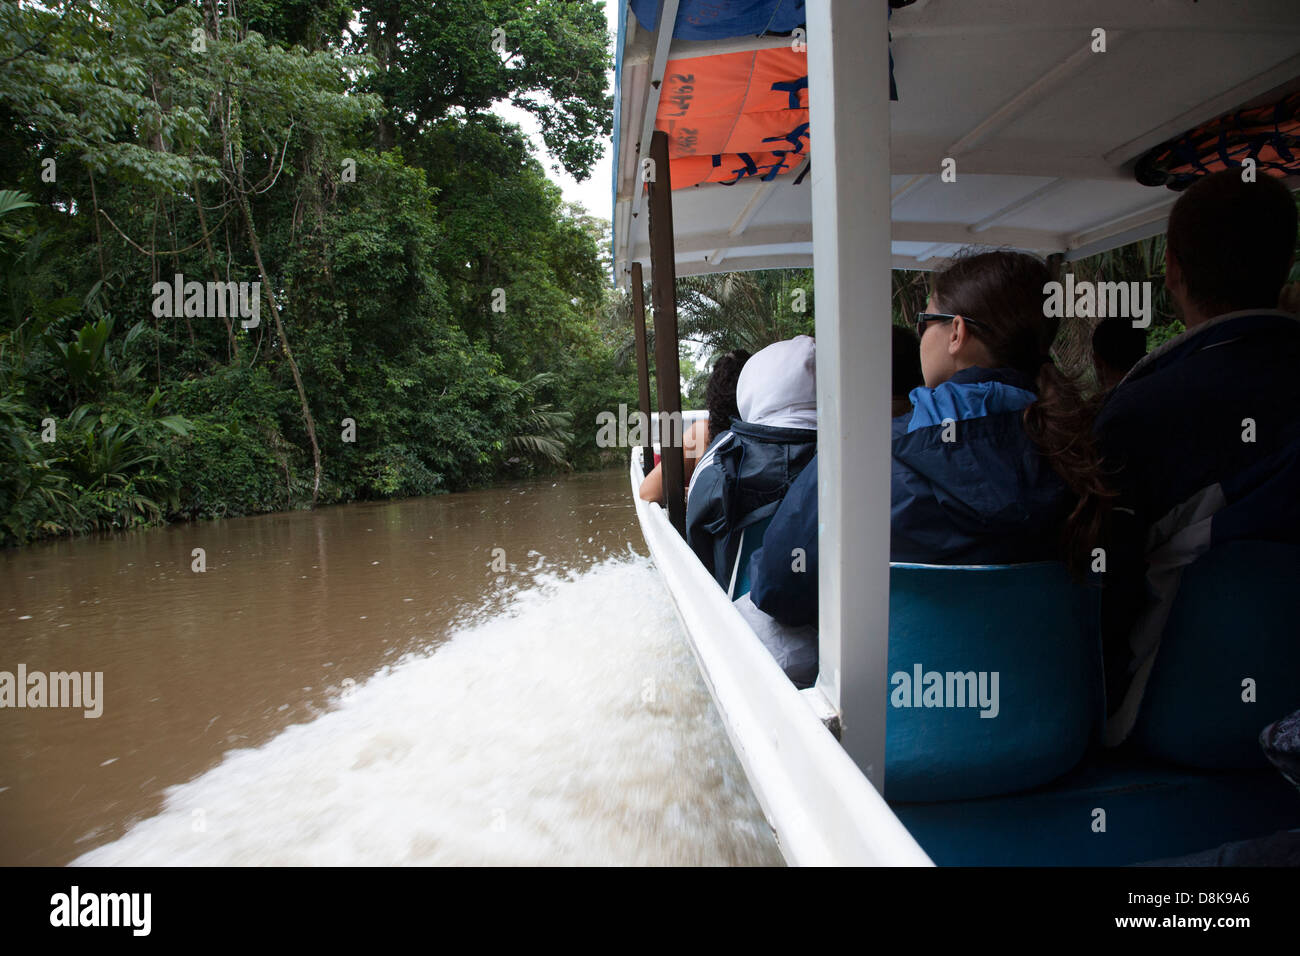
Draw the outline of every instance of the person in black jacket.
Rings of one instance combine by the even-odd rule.
[[[764,540],[778,543],[774,547],[758,550],[751,559],[749,579],[752,583],[751,600],[761,610],[788,627],[816,626],[817,622],[817,585],[818,577],[817,460],[816,455],[795,480],[767,530]],[[891,387],[892,391],[891,414],[894,418],[912,413],[910,393],[924,383],[919,354],[919,339],[912,330],[894,324],[892,328]],[[808,639],[806,635],[789,635],[796,641]],[[783,562],[790,563],[788,572],[779,565]]]
[[[1276,308],[1293,261],[1297,230],[1296,201],[1284,183],[1266,176],[1255,182],[1243,181],[1239,170],[1227,170],[1199,179],[1179,197],[1168,218],[1165,283],[1187,329],[1141,359],[1107,399],[1095,422],[1098,440],[1119,495],[1106,549],[1109,559],[1102,603],[1109,704],[1107,743],[1122,743],[1135,725],[1183,569],[1215,545],[1232,540],[1264,540],[1300,544],[1300,413],[1297,409],[1295,376],[1300,363],[1300,322],[1294,314]]]
[[[742,370],[736,387],[739,414],[728,431],[713,443],[697,465],[688,497],[686,522],[688,543],[722,588],[728,591],[740,550],[741,534],[770,516],[816,450],[815,344],[810,336],[800,336],[768,346],[751,357]]]

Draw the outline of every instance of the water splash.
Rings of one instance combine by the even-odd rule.
[[[653,566],[644,558],[617,557],[563,577],[542,572],[503,611],[486,620],[472,620],[436,651],[403,659],[346,693],[328,713],[288,728],[260,748],[231,751],[213,770],[167,791],[162,813],[134,825],[125,835],[76,859],[80,865],[569,864],[780,864],[781,858],[709,699]]]

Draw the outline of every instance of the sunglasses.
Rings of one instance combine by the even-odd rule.
[[[951,321],[959,316],[951,314],[931,313],[922,312],[917,314],[916,319],[916,330],[918,338],[923,337],[927,324],[932,321]],[[978,326],[983,323],[961,316],[965,322],[971,325]]]

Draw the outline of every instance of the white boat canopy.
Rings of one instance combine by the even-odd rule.
[[[1132,165],[1146,150],[1300,77],[1300,5],[1293,0],[1222,0],[1192,4],[1170,0],[1097,0],[1087,3],[1041,0],[921,0],[893,11],[888,28],[898,99],[890,104],[891,267],[930,269],[965,245],[1003,246],[1074,259],[1161,232],[1176,192],[1135,182]],[[708,2],[685,0],[661,0],[636,0],[623,6],[618,43],[614,240],[616,281],[626,286],[631,262],[650,263],[638,146],[648,147],[651,130],[663,128],[684,144],[673,77],[693,76],[687,92],[704,93],[717,72],[733,71],[735,56],[712,71],[698,58],[806,48],[802,1]],[[748,175],[728,186],[716,181],[681,187],[674,169],[676,274],[812,266],[812,207],[805,163],[817,161],[815,129],[774,176]],[[793,36],[735,35],[756,26],[795,31]],[[652,27],[663,19],[677,24],[674,34]]]

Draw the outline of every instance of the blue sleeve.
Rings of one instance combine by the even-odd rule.
[[[794,482],[775,514],[764,536],[763,545],[750,559],[751,599],[756,606],[782,623],[793,626],[818,623],[818,547],[817,460],[815,456]],[[804,563],[798,563],[796,549],[803,549]]]

